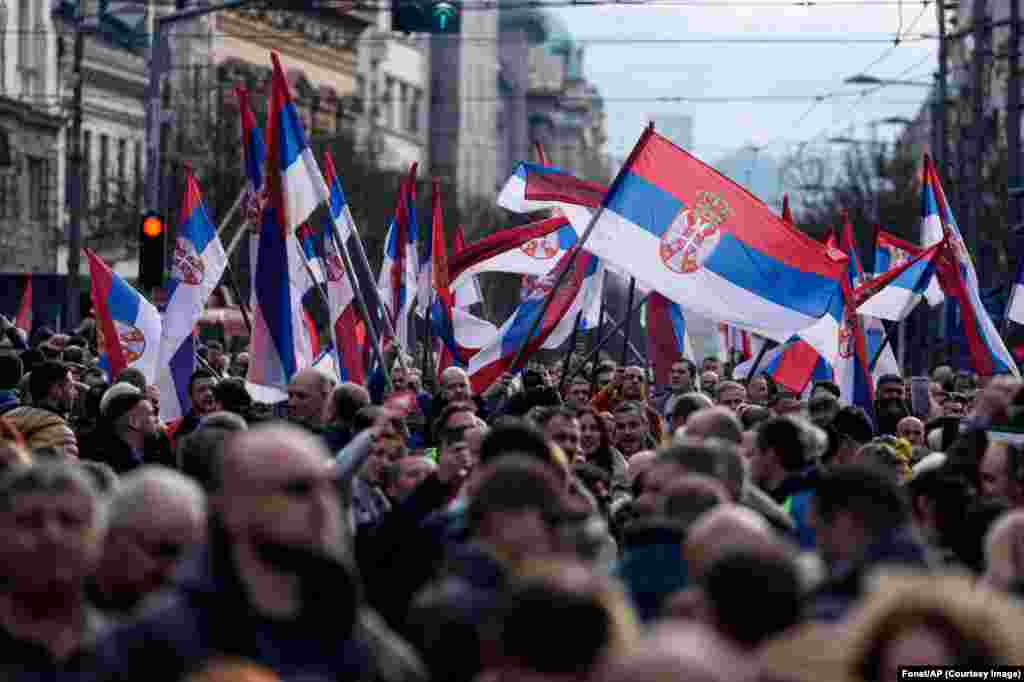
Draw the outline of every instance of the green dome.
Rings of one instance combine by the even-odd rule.
[[[518,8],[514,9],[501,9],[499,30],[506,31],[522,29],[527,32],[531,44],[538,45],[544,45],[551,54],[562,55],[571,55],[575,49],[575,44],[566,24],[560,17],[541,10],[530,8]]]

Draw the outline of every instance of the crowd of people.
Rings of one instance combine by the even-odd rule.
[[[648,368],[603,360],[562,377],[562,364],[532,364],[475,396],[465,371],[452,366],[431,381],[402,354],[390,352],[390,383],[344,384],[314,368],[297,372],[280,404],[256,403],[246,385],[248,354],[208,340],[188,387],[191,410],[179,419],[161,418],[160,392],[136,369],[109,378],[97,361],[95,332],[86,324],[71,336],[39,328],[30,340],[0,316],[0,680],[301,681],[575,682],[897,680],[904,665],[963,666],[979,670],[1024,663],[1024,448],[1024,392],[1020,380],[934,368],[924,409],[912,399],[910,382],[896,375],[879,376],[871,412],[842,402],[837,385],[822,381],[804,396],[779,388],[763,372],[740,382],[718,357],[674,363],[667,385],[655,385]]]

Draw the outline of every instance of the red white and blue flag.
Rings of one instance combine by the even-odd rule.
[[[331,213],[323,228],[324,265],[331,324],[334,331],[339,372],[343,381],[363,383],[366,377],[363,342],[366,336],[365,322],[357,314],[354,290],[345,267],[345,260],[352,261],[343,257],[341,249],[348,255],[348,240],[355,233],[353,217],[331,155],[327,152],[324,157],[325,178],[330,190],[329,208]]]
[[[467,309],[478,303],[483,303],[483,297],[478,278],[474,275],[468,275],[459,286],[453,288],[456,307]],[[453,255],[458,256],[466,247],[464,228],[460,225],[456,230],[453,236]]]
[[[196,364],[193,331],[201,316],[213,291],[220,282],[227,265],[227,257],[205,205],[196,179],[189,168],[186,175],[186,182],[170,276],[167,281],[168,302],[164,312],[157,385],[161,394],[160,408],[162,419],[167,420],[178,418],[188,413],[191,408],[188,385]]]
[[[1017,365],[983,304],[977,274],[972,260],[945,195],[933,161],[926,154],[924,164],[924,181],[922,189],[922,231],[926,244],[932,242],[938,230],[945,236],[939,243],[943,245],[936,261],[936,275],[945,296],[958,304],[963,331],[975,370],[981,377],[1007,373],[1019,376]]]
[[[647,354],[653,368],[656,384],[662,386],[668,385],[672,365],[685,358],[695,362],[695,357],[686,326],[685,314],[680,306],[654,291],[646,300],[644,321],[646,326]]]
[[[834,357],[838,350],[838,319],[829,314],[841,300],[846,258],[828,253],[822,245],[784,222],[753,195],[648,128],[644,133],[607,194],[586,248],[610,264],[637,276],[637,280],[683,306],[686,310],[783,342],[798,332],[827,357]]]
[[[386,237],[384,255],[378,281],[378,290],[396,333],[399,346],[406,349],[410,347],[409,324],[409,314],[417,300],[417,290],[419,267],[416,246],[418,239],[418,228],[415,223],[415,210],[410,206],[414,198],[413,189],[416,167],[414,163],[407,178],[401,183],[396,209]]]
[[[273,70],[270,103],[266,133],[267,158],[254,282],[253,333],[248,380],[255,384],[284,387],[296,372],[311,365],[313,356],[305,324],[302,300],[308,278],[296,232],[318,205],[328,199],[328,191],[314,156],[307,142],[299,114],[292,100],[287,81],[277,55],[272,53]]]
[[[155,384],[157,377],[157,368],[160,357],[162,326],[160,315],[156,307],[118,275],[91,250],[85,249],[90,268],[91,292],[96,323],[97,341],[100,357],[100,365],[112,379],[129,367],[141,370],[146,378],[147,384]]]
[[[513,366],[522,349],[526,347],[525,357],[542,348],[559,348],[571,335],[579,312],[593,306],[596,298],[600,297],[603,283],[603,267],[595,255],[581,250],[575,258],[571,250],[562,259],[560,263],[539,281],[528,297],[499,329],[494,342],[486,346],[471,358],[468,370],[474,391],[479,394],[493,384],[503,373],[517,371],[521,366]],[[547,311],[543,311],[544,301],[562,272],[568,269],[562,284],[554,293]],[[543,312],[545,316],[540,319],[535,332],[529,333]]]

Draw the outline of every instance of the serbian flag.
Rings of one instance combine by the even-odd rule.
[[[471,308],[474,304],[483,303],[483,297],[478,278],[473,274],[464,279],[463,284],[454,289],[455,305],[460,308],[467,309]],[[466,248],[466,243],[463,226],[459,225],[453,236],[453,254],[458,255]]]
[[[749,192],[648,128],[640,139],[605,198],[603,207],[585,248],[614,266],[636,275],[637,280],[683,306],[686,310],[783,342],[798,332],[828,358],[837,354],[838,322],[828,313],[842,297],[845,257],[828,252],[821,244],[786,223]]]
[[[940,254],[936,261],[936,275],[944,295],[958,304],[964,334],[975,371],[982,376],[1005,374],[1019,375],[1016,363],[983,304],[976,271],[951,209],[948,204],[936,170],[930,156],[925,155],[922,194],[922,233],[930,242],[939,225],[944,236],[940,243]]]
[[[261,200],[264,187],[264,168],[266,153],[263,132],[258,126],[249,104],[248,91],[243,88],[236,88],[235,91],[239,106],[242,137],[243,158],[246,175],[246,193],[244,206],[245,210],[244,218],[250,226],[260,226],[262,213]]]
[[[738,356],[742,362],[752,359],[759,351],[765,340],[750,332],[736,329],[728,325],[720,323],[718,327],[720,347],[726,360],[731,359]]]
[[[884,230],[878,229],[875,235],[874,264],[874,275],[878,276],[899,267],[909,261],[922,252],[922,248],[899,238]]]
[[[85,249],[90,268],[91,292],[96,322],[97,342],[100,355],[100,366],[114,379],[125,369],[131,367],[140,369],[146,377],[147,384],[155,384],[160,353],[162,327],[160,315],[155,306],[129,285],[92,251]]]
[[[527,213],[557,208],[561,209],[565,204],[593,208],[599,208],[608,188],[603,185],[582,180],[554,166],[520,162],[498,195],[498,205],[516,213]]]
[[[574,258],[571,250],[554,269],[540,280],[528,298],[516,310],[498,331],[494,342],[483,348],[470,359],[468,370],[474,392],[480,395],[504,373],[517,371],[521,365],[514,366],[515,360],[525,346],[524,359],[541,347],[559,348],[571,335],[579,312],[593,306],[593,298],[599,296],[603,279],[603,267],[595,255],[583,250]],[[554,292],[551,303],[533,335],[529,336],[534,324],[543,311],[544,301],[562,271],[569,269],[559,289]]]
[[[171,272],[167,282],[168,302],[164,312],[157,385],[161,392],[160,411],[162,420],[176,419],[188,413],[191,408],[188,385],[195,367],[195,355],[193,331],[206,306],[211,294],[219,283],[227,266],[227,257],[208,213],[195,177],[189,168],[186,175],[186,181]]]
[[[454,254],[449,264],[449,275],[451,286],[457,290],[469,282],[474,275],[484,272],[504,272],[540,275],[547,274],[558,260],[577,240],[576,231],[565,216],[559,215],[516,227],[498,231]]]
[[[23,331],[27,335],[31,333],[33,321],[33,288],[31,275],[26,275],[25,279],[26,283],[14,321],[14,326]]]
[[[414,212],[409,209],[413,195],[410,187],[416,172],[414,164],[410,172],[410,177],[402,182],[394,215],[386,237],[385,250],[378,281],[378,289],[398,338],[396,340],[401,347],[410,348],[409,314],[417,300],[418,263],[416,249],[417,236],[414,222]]]
[[[322,231],[315,229],[307,223],[303,223],[297,230],[297,236],[304,256],[309,267],[307,274],[312,273],[312,285],[323,284],[325,280],[324,265],[324,239]]]
[[[313,358],[309,337],[304,328],[302,297],[305,292],[302,283],[308,279],[295,230],[302,225],[317,206],[328,199],[327,188],[312,152],[307,143],[301,120],[290,95],[289,87],[277,55],[272,53],[273,71],[267,129],[267,156],[264,193],[254,278],[253,334],[248,379],[255,384],[284,387],[297,371],[311,365]]]
[[[328,300],[337,353],[337,364],[342,380],[361,384],[365,382],[366,376],[363,354],[366,332],[365,322],[358,316],[355,304],[355,293],[344,262],[352,262],[348,255],[348,239],[355,233],[353,217],[332,158],[329,153],[324,156],[325,179],[329,186],[330,194],[330,215],[323,228],[324,260]]]
[[[832,381],[834,377],[833,368],[815,349],[799,337],[793,337],[790,341],[766,353],[758,373],[765,373],[779,386],[798,394],[802,393],[812,381]],[[752,360],[745,364],[752,364]]]
[[[922,250],[905,261],[865,282],[858,287],[855,294],[859,312],[864,315],[887,320],[901,321],[925,298],[930,284],[933,281],[938,260],[945,246],[943,241],[927,249]]]
[[[656,292],[650,295],[645,305],[645,315],[647,343],[647,355],[653,366],[656,384],[662,386],[668,385],[672,365],[685,358],[695,361],[694,353],[687,333],[685,316],[681,307]]]

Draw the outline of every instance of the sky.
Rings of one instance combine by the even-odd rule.
[[[550,9],[564,19],[573,35],[585,48],[584,65],[587,78],[595,84],[606,101],[609,154],[625,158],[648,120],[662,113],[685,113],[694,117],[694,146],[690,151],[709,163],[750,145],[759,148],[759,153],[782,159],[803,143],[825,148],[829,137],[843,136],[871,140],[870,121],[896,116],[913,118],[929,92],[925,87],[889,86],[863,97],[864,86],[843,85],[844,78],[865,72],[881,78],[931,82],[936,66],[937,40],[913,40],[922,34],[936,34],[935,5],[893,0],[826,0],[810,7],[774,0],[681,0],[691,5],[643,6],[635,3]],[[750,40],[800,39],[820,42],[798,44],[762,43],[647,43],[610,42],[606,39],[701,40],[723,38]],[[761,98],[766,97],[798,97],[794,100],[701,102],[620,101],[665,97],[706,98]],[[880,139],[891,138],[897,130],[885,125],[875,128]],[[902,40],[893,45],[898,30]]]

